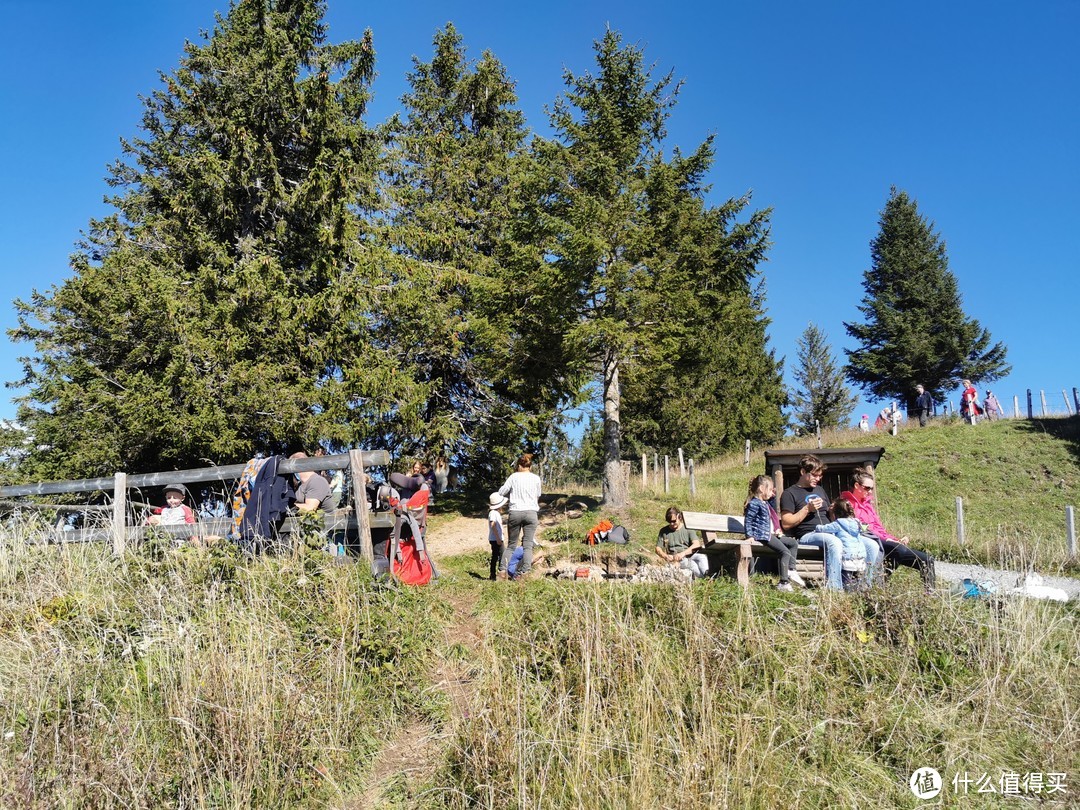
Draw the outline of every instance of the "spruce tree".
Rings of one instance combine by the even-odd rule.
[[[945,243],[935,231],[933,223],[919,213],[916,201],[894,187],[879,218],[879,232],[871,244],[871,267],[864,272],[864,295],[859,310],[866,319],[864,323],[845,323],[846,332],[860,344],[855,350],[846,350],[848,378],[875,399],[911,399],[918,383],[939,400],[963,378],[990,383],[1008,374],[1012,368],[1006,363],[1007,348],[1000,342],[991,345],[990,332],[964,313],[955,275],[949,271]]]
[[[387,257],[367,241],[356,212],[375,206],[377,140],[363,122],[375,62],[371,36],[335,45],[325,43],[324,4],[315,0],[238,0],[201,43],[187,43],[179,65],[146,100],[140,137],[122,142],[123,158],[110,169],[115,214],[93,222],[72,258],[73,275],[61,284],[17,303],[21,324],[11,335],[35,347],[25,360],[18,417],[38,448],[24,460],[22,474],[69,477],[239,461],[257,450],[280,451],[325,440],[340,446],[361,441],[407,392],[388,355],[370,340],[371,290]]]
[[[547,302],[555,316],[544,323],[562,335],[571,373],[584,367],[595,370],[603,420],[604,501],[617,507],[625,501],[621,472],[624,377],[630,373],[644,381],[638,401],[644,413],[652,380],[669,380],[672,390],[697,377],[698,365],[684,378],[676,369],[676,359],[688,358],[687,341],[703,338],[704,302],[712,289],[721,300],[745,285],[765,247],[767,215],[755,214],[744,227],[735,223],[746,201],[734,201],[716,210],[704,204],[704,176],[714,160],[711,139],[687,155],[675,149],[670,159],[663,152],[667,121],[678,95],[670,74],[656,78],[644,62],[642,49],[622,44],[619,34],[609,31],[595,45],[597,73],[566,74],[567,91],[553,106],[550,117],[556,138],[535,143],[536,160],[543,177],[539,223],[547,230],[547,262],[528,286],[533,304]],[[662,401],[653,402],[653,424],[663,422]]]
[[[823,428],[836,428],[849,424],[851,415],[859,400],[844,383],[844,370],[837,365],[825,332],[811,322],[797,341],[797,365],[793,373],[798,386],[791,396],[795,424],[811,433],[819,426]]]
[[[541,260],[540,250],[518,234],[524,182],[521,150],[525,137],[524,116],[516,107],[514,85],[500,61],[488,51],[471,63],[459,33],[451,23],[434,36],[432,61],[415,60],[404,99],[404,118],[395,117],[388,126],[392,137],[388,158],[388,190],[393,202],[388,238],[396,256],[383,305],[386,315],[379,330],[398,353],[399,368],[416,382],[415,393],[422,398],[404,434],[421,447],[445,450],[482,477],[499,473],[524,436],[537,438],[563,392],[527,357],[516,353],[517,315],[508,301],[511,266],[523,263],[532,268]]]

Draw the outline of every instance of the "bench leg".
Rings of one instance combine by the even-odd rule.
[[[752,555],[749,545],[739,545],[738,550],[737,577],[738,584],[744,588],[748,588],[749,584],[749,568]]]

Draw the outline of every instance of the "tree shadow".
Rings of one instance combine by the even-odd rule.
[[[1065,417],[1053,417],[1035,418],[1028,420],[1021,420],[1020,429],[1027,432],[1050,436],[1064,442],[1075,459],[1080,463],[1080,416],[1073,416]]]

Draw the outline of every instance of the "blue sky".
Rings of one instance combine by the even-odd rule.
[[[1008,345],[1013,374],[991,386],[1010,411],[1012,396],[1045,389],[1052,408],[1063,413],[1062,388],[1080,387],[1080,364],[1069,337],[1076,334],[1080,168],[1080,1],[1041,2],[779,2],[684,4],[609,2],[365,4],[328,0],[331,41],[355,38],[371,27],[379,59],[370,120],[378,123],[397,108],[413,54],[428,60],[434,30],[453,20],[473,57],[490,48],[517,82],[521,106],[534,130],[546,132],[544,109],[561,91],[564,68],[579,74],[592,68],[592,43],[609,26],[643,47],[659,73],[671,70],[685,83],[670,125],[670,143],[688,150],[714,134],[718,159],[711,176],[715,201],[752,191],[754,208],[772,207],[772,249],[764,266],[772,348],[794,366],[796,340],[811,320],[825,329],[840,361],[848,344],[842,323],[855,320],[877,220],[892,184],[910,193],[944,238],[967,312]],[[159,87],[158,72],[176,68],[185,39],[196,40],[228,3],[212,0],[76,2],[72,0],[0,0],[9,36],[0,54],[0,101],[7,123],[0,131],[5,195],[0,200],[0,327],[16,324],[11,300],[60,282],[69,274],[67,258],[90,218],[105,213],[105,166],[120,156],[119,139],[139,134],[140,97]],[[0,338],[0,380],[11,381],[21,375],[17,357],[30,349]],[[0,418],[13,416],[12,391],[0,392]],[[875,412],[876,404],[862,402],[854,415]]]

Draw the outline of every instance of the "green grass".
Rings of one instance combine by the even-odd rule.
[[[1080,610],[1076,604],[953,599],[943,591],[927,597],[916,577],[901,577],[867,595],[778,593],[763,576],[745,593],[726,577],[686,587],[540,580],[489,584],[483,551],[447,561],[441,580],[426,589],[396,590],[376,586],[364,566],[337,565],[318,552],[247,561],[223,547],[179,550],[148,543],[117,561],[104,546],[26,546],[27,528],[0,535],[0,808],[163,807],[637,808],[918,807],[906,781],[916,767],[936,766],[947,780],[942,807],[1014,807],[1019,801],[999,796],[956,796],[948,782],[955,773],[1067,773],[1067,793],[1039,797],[1045,806],[1075,806],[1080,760]],[[1049,523],[1074,496],[1079,473],[1076,419],[977,426],[945,425],[872,438],[888,448],[879,472],[885,523],[918,538],[940,556],[993,562],[1030,559],[1053,571],[1064,567],[1062,522]],[[740,512],[748,476],[763,467],[758,454],[749,473],[735,456],[699,466],[695,500],[677,479],[672,493],[634,491],[635,505],[617,518],[633,530],[635,550],[650,552],[663,509],[671,503],[709,511]],[[596,509],[556,527],[565,540],[545,543],[553,555],[583,553],[580,537],[605,511]],[[951,535],[954,496],[967,503],[968,545],[961,550]],[[443,521],[483,505],[442,500]],[[400,751],[403,728],[425,743],[418,751]],[[866,440],[852,433],[827,438],[832,447]]]

